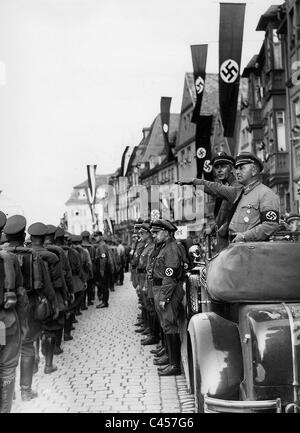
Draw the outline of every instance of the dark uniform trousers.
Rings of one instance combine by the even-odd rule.
[[[163,310],[159,304],[159,302],[165,300],[161,298],[161,286],[153,285],[153,290],[155,309],[159,318],[160,323],[163,330],[164,334],[179,334],[178,322],[178,318],[182,307],[182,301],[184,294],[181,282],[177,282],[176,287],[173,292],[169,302],[166,304]]]

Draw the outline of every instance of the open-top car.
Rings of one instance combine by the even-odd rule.
[[[232,244],[215,256],[197,264],[188,275],[186,287],[186,319],[181,323],[182,352],[182,362],[189,387],[195,396],[197,412],[300,412],[299,372],[300,368],[300,243],[292,236],[288,242],[283,235],[279,241],[275,239],[271,242],[247,242]]]

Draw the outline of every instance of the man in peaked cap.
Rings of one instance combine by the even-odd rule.
[[[204,185],[204,191],[208,193],[229,201],[232,205],[228,219],[229,225],[229,241],[233,242],[264,241],[268,240],[273,233],[279,228],[279,197],[269,188],[261,183],[260,174],[263,169],[263,164],[254,154],[247,152],[243,152],[237,156],[235,164],[237,179],[241,186],[227,186],[201,179],[184,179],[178,182],[179,185]]]
[[[96,307],[97,309],[104,308],[108,308],[109,292],[109,284],[114,267],[114,265],[110,250],[104,239],[104,236],[101,236],[96,250],[95,259],[95,278],[97,289],[97,293],[99,301],[102,300]]]
[[[29,226],[28,230],[32,243],[31,247],[42,259],[44,261],[49,272],[48,275],[56,296],[56,304],[54,308],[54,315],[43,322],[43,332],[42,351],[45,356],[45,374],[50,374],[58,369],[53,363],[53,359],[56,339],[56,331],[60,330],[64,325],[64,311],[65,307],[63,295],[63,278],[59,258],[56,254],[48,250],[44,245],[46,237],[48,233],[48,229],[46,225],[40,222],[37,222]]]
[[[70,266],[63,249],[55,243],[55,238],[57,231],[57,227],[48,223],[47,228],[47,234],[45,240],[44,245],[49,251],[54,253],[59,258],[62,284],[61,291],[65,307],[64,316],[64,325],[59,329],[55,332],[56,336],[55,346],[54,353],[56,356],[64,352],[61,346],[63,331],[65,326],[66,314],[67,307],[72,303],[74,299],[73,290],[73,284]]]
[[[151,295],[148,291],[147,276],[147,266],[149,257],[155,246],[153,240],[149,223],[143,223],[139,231],[141,239],[146,243],[140,255],[137,267],[138,289],[142,307],[141,309],[143,321],[143,326],[144,324],[142,335],[147,335],[146,339],[142,340],[140,344],[145,345],[156,344],[159,340],[159,327],[155,321],[156,311],[155,313],[154,302],[151,302]],[[138,332],[139,328],[135,331]]]
[[[131,280],[134,288],[137,289],[138,285],[137,276],[137,270],[136,270],[140,253],[144,247],[144,243],[140,237],[139,235],[139,231],[143,222],[144,221],[140,219],[136,221],[135,220],[133,235],[137,235],[137,236],[133,242],[131,254]]]
[[[87,304],[88,306],[93,305],[93,301],[95,297],[95,281],[94,277],[95,269],[95,259],[96,249],[92,243],[90,241],[90,232],[88,231],[84,231],[81,233],[82,239],[82,247],[86,249],[88,252],[91,260],[92,266],[92,271],[90,277],[87,281],[87,289],[86,293],[87,299]]]
[[[8,413],[11,411],[14,389],[16,370],[19,360],[21,345],[21,329],[23,336],[26,331],[27,324],[28,302],[28,298],[25,290],[23,287],[23,279],[18,260],[11,252],[7,252],[6,247],[0,251],[1,272],[0,275],[1,280],[0,297],[0,321],[2,326],[0,329],[0,413]],[[24,227],[22,219],[12,217],[13,222],[10,220],[8,224],[8,230],[11,234],[15,229],[18,231]],[[7,223],[5,214],[0,211],[0,235],[3,228]]]
[[[34,369],[37,365],[37,359],[35,351],[35,344],[41,334],[42,330],[41,321],[37,320],[35,316],[35,309],[38,295],[43,294],[48,301],[50,305],[55,305],[56,297],[52,285],[48,283],[47,271],[43,262],[39,255],[29,248],[24,247],[26,220],[23,216],[18,215],[8,218],[6,226],[4,228],[8,242],[6,250],[11,252],[18,257],[21,268],[23,279],[29,302],[28,321],[28,326],[22,340],[21,348],[20,371],[20,380],[21,396],[23,401],[29,401],[37,396],[37,393],[31,389]]]
[[[178,320],[180,310],[182,307],[181,302],[184,294],[180,282],[182,275],[183,269],[180,253],[173,235],[177,228],[168,221],[161,219],[157,219],[150,225],[154,240],[159,247],[158,253],[152,263],[152,269],[149,269],[149,274],[152,278],[153,282],[153,291],[155,307],[163,330],[169,364],[158,369],[159,375],[163,376],[176,375],[180,374],[180,348],[181,344],[179,335]]]
[[[228,245],[228,215],[230,215],[230,211],[232,204],[226,200],[218,197],[216,197],[215,205],[214,209],[215,225],[214,230],[216,234],[217,240],[217,246],[219,251],[227,247]],[[240,185],[237,180],[234,173],[234,168],[235,160],[232,156],[228,155],[224,152],[219,152],[212,160],[212,165],[216,179],[216,181],[223,185],[228,186],[235,186],[239,187]]]

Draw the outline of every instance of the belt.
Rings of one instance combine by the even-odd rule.
[[[146,271],[145,270],[137,269],[137,273],[144,274],[146,274]]]
[[[164,279],[160,278],[153,278],[153,285],[157,286],[161,286],[162,284],[162,280]]]

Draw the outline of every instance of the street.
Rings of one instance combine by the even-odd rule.
[[[86,311],[83,311],[81,316],[77,316],[78,321],[73,332],[74,340],[62,343],[63,354],[54,357],[54,364],[58,366],[58,371],[49,375],[44,374],[44,358],[42,354],[38,373],[34,376],[32,388],[38,391],[39,397],[28,402],[22,402],[19,389],[19,369],[17,373],[16,386],[16,398],[13,403],[12,413],[98,413],[103,412],[107,413],[142,412],[148,413],[185,412],[194,412],[194,396],[188,393],[184,376],[159,377],[150,352],[156,345],[142,346],[140,342],[141,337],[134,332],[134,325],[138,311],[136,294],[129,280],[129,272],[125,276],[124,286],[115,286],[115,292],[110,292],[109,309],[95,309],[97,302]]]

